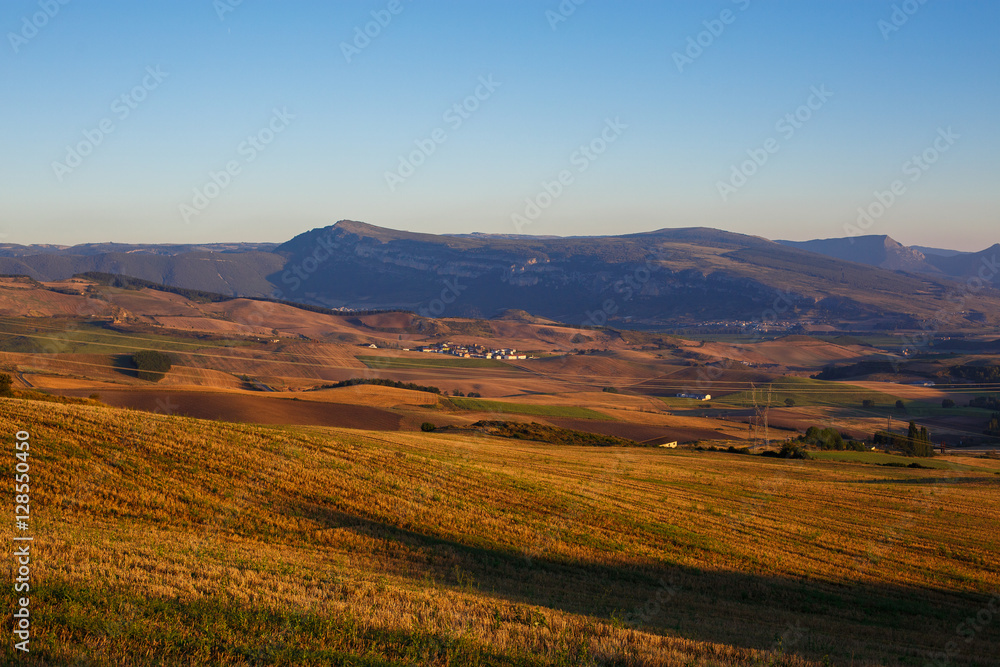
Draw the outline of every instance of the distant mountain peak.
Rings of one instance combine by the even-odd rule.
[[[933,274],[940,273],[939,269],[928,262],[924,254],[918,250],[906,246],[887,235],[867,235],[854,237],[820,239],[800,242],[794,241],[777,241],[784,245],[794,247],[843,260],[874,266],[890,270],[900,270],[918,273]]]

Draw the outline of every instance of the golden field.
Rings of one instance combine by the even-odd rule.
[[[8,641],[4,661],[30,665],[824,665],[924,665],[947,652],[948,665],[990,665],[1000,653],[1000,617],[969,627],[1000,590],[1000,461],[949,457],[950,470],[894,468],[843,462],[799,461],[686,450],[567,447],[467,435],[230,424],[101,407],[0,399],[5,424],[3,474],[13,479],[13,432],[23,428],[31,433],[33,563],[33,653],[15,658]],[[14,592],[6,586],[5,625],[10,628]]]

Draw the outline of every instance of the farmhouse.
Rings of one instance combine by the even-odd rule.
[[[685,398],[697,400],[702,401],[706,401],[712,398],[710,394],[690,393],[678,393],[675,397],[681,398]]]

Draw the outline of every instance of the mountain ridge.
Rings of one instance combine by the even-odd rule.
[[[614,322],[656,326],[775,320],[791,323],[849,323],[877,328],[916,327],[951,309],[947,298],[962,289],[957,279],[1000,253],[1000,244],[979,253],[927,256],[884,236],[790,242],[700,227],[667,228],[622,235],[551,237],[492,235],[435,235],[386,228],[344,219],[332,225],[308,230],[280,244],[137,245],[121,244],[87,244],[65,247],[50,246],[35,254],[13,254],[12,245],[0,246],[0,274],[25,274],[42,281],[63,279],[84,272],[123,274],[163,284],[236,296],[268,297],[332,308],[402,308],[433,317],[463,316],[489,317],[512,309],[557,321],[593,326]],[[1000,292],[988,291],[959,318],[970,326],[1000,320]],[[18,253],[31,246],[16,246]]]

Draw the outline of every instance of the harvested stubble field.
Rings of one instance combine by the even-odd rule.
[[[471,436],[235,425],[104,408],[0,399],[6,452],[16,428],[31,431],[33,527],[32,653],[18,664],[155,665],[840,665],[923,664],[950,645],[949,665],[993,665],[1000,648],[1000,615],[966,637],[957,628],[985,609],[1000,588],[999,464],[988,460],[958,472],[882,468],[845,462],[791,461],[703,452],[565,447]],[[4,456],[0,469],[11,480],[13,457]],[[5,588],[4,610],[14,610],[13,590]],[[3,662],[16,660],[7,642]]]

